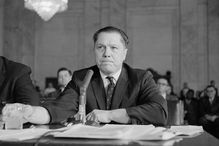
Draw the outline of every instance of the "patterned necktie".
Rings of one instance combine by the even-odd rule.
[[[106,101],[107,109],[108,111],[111,107],[111,103],[114,89],[115,85],[113,81],[113,77],[107,76],[109,77],[106,77],[109,81],[110,82],[107,89]]]

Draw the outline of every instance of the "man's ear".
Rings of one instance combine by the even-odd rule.
[[[128,50],[126,47],[124,50],[124,60],[123,61],[127,60],[126,59],[127,54]]]

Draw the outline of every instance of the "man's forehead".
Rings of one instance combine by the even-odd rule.
[[[207,90],[211,91],[214,90],[216,90],[212,87],[208,87]]]
[[[95,44],[95,45],[109,43],[111,45],[120,45],[125,46],[125,43],[121,35],[117,32],[101,32],[98,36],[97,40]]]
[[[165,79],[158,79],[158,82],[162,83],[160,82],[164,83],[167,83],[167,80]]]
[[[70,73],[66,70],[63,70],[58,73],[60,74],[68,74]]]
[[[99,34],[97,39],[101,37],[100,36],[112,35],[119,36],[121,38],[122,38],[121,34],[117,32],[113,31],[111,32],[102,32]]]
[[[103,38],[105,38],[109,36],[114,36],[112,37],[116,40],[122,40],[122,37],[120,33],[112,31],[113,32],[102,32],[98,35],[97,40],[97,41]]]

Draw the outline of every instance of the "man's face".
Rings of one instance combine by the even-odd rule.
[[[64,71],[60,71],[58,74],[58,85],[61,86],[65,87],[69,82],[70,81],[72,76],[71,76],[67,70],[62,70]]]
[[[107,75],[110,75],[117,72],[118,70],[122,68],[123,61],[125,60],[127,52],[127,48],[126,48],[123,40],[120,34],[116,32],[103,32],[99,34],[96,42],[94,48],[96,60],[97,65],[102,72]]]
[[[216,90],[212,87],[210,87],[206,89],[207,95],[208,97],[213,98],[214,98],[216,94]]]
[[[168,89],[168,84],[167,80],[163,79],[158,79],[157,83],[158,87],[159,90],[161,94],[166,93]]]

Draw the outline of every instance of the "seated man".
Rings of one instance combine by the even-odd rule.
[[[157,85],[161,95],[165,98],[163,99],[167,99],[167,90],[169,89],[168,85],[169,86],[168,80],[164,77],[160,77],[159,79],[158,77],[157,84]]]
[[[34,105],[38,105],[39,103],[39,95],[37,91],[35,89],[32,83],[32,81],[30,77],[31,69],[25,65],[9,60],[7,58],[0,56],[0,111],[2,111],[2,109],[6,104],[11,103],[20,103]]]
[[[58,84],[60,92],[63,92],[68,83],[70,82],[72,77],[72,74],[71,70],[68,69],[64,67],[60,68],[57,72]]]
[[[86,111],[87,115],[87,120],[91,120],[103,123],[109,123],[113,122],[127,124],[144,124],[165,125],[167,120],[167,104],[165,99],[160,95],[151,73],[144,70],[131,68],[130,66],[124,63],[128,49],[128,37],[123,31],[117,28],[109,26],[101,29],[96,32],[93,37],[94,43],[94,48],[93,50],[95,55],[96,65],[74,72],[72,79],[67,86],[63,93],[57,98],[55,102],[45,105],[42,107],[19,104],[23,110],[23,116],[26,121],[34,123],[43,124],[60,122],[73,115],[77,115],[79,107],[79,101],[80,87],[88,70],[92,70],[94,73],[88,86],[87,91]],[[15,103],[4,108],[3,115],[8,113],[11,106],[15,106]]]
[[[203,126],[203,129],[210,133],[218,138],[219,138],[219,98],[217,95],[217,89],[212,85],[208,85],[206,89],[206,94],[208,95],[200,99],[199,104],[199,109],[200,115],[199,124]]]
[[[184,82],[183,85],[183,87],[181,91],[180,90],[180,94],[179,99],[184,101],[187,93],[190,88],[189,87],[187,82]]]
[[[158,89],[160,93],[164,98],[164,99],[169,100],[177,101],[178,99],[176,95],[171,94],[171,90],[172,90],[170,85],[166,77],[161,77],[163,76],[159,77],[157,80],[157,83]]]
[[[64,67],[63,67],[59,69],[58,68],[57,74],[58,86],[58,90],[56,90],[56,91],[49,94],[48,97],[57,98],[64,90],[67,85],[71,80],[72,76],[72,74],[71,70],[68,69]]]
[[[186,95],[184,102],[184,123],[187,124],[192,125],[196,125],[198,124],[197,120],[198,114],[198,102],[196,98],[194,96],[194,91],[193,89],[189,89]]]

